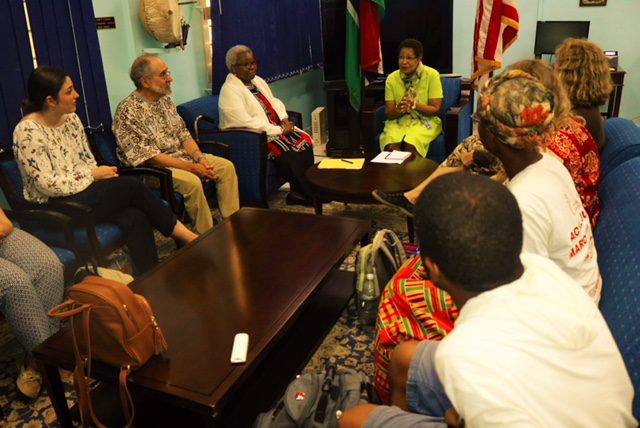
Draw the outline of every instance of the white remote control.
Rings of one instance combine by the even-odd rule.
[[[248,349],[249,337],[247,333],[239,333],[235,335],[230,361],[235,364],[240,363],[246,362],[247,353]]]

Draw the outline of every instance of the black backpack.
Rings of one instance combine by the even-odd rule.
[[[352,369],[337,369],[335,365],[329,365],[326,371],[306,373],[299,376],[289,384],[284,396],[270,411],[260,414],[254,423],[253,428],[287,428],[302,427],[307,428],[336,427],[339,418],[343,412],[360,404],[370,403],[375,404],[381,404],[380,399],[368,376],[361,371]]]

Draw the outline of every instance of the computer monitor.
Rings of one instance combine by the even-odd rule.
[[[557,47],[567,38],[588,38],[589,32],[590,21],[538,21],[537,24],[534,53],[537,57],[543,54],[554,54]]]

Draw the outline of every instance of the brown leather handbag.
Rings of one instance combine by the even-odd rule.
[[[74,385],[77,392],[83,426],[89,426],[92,420],[100,427],[105,427],[96,418],[90,398],[89,380],[91,376],[91,362],[92,358],[107,364],[120,367],[120,393],[124,413],[128,427],[132,424],[135,414],[131,397],[126,384],[126,377],[130,371],[140,368],[154,355],[159,354],[168,348],[163,334],[155,319],[153,312],[145,297],[135,294],[126,284],[95,276],[88,276],[80,283],[70,288],[68,293],[69,299],[49,312],[49,316],[57,319],[70,318],[76,364],[74,375]]]

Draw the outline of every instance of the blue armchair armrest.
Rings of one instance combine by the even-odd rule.
[[[209,141],[213,141],[226,144],[229,149],[229,158],[234,164],[238,178],[240,199],[244,203],[258,203],[265,205],[269,194],[267,178],[269,167],[267,160],[267,138],[265,132],[258,132],[248,129],[236,129],[232,130],[210,130],[197,132],[198,142],[205,143]]]
[[[455,106],[451,107],[447,114],[446,124],[447,128],[445,131],[446,139],[446,146],[447,154],[449,154],[465,139],[471,135],[472,126],[471,115],[473,112],[473,106],[469,99],[465,99],[461,106]]]
[[[89,129],[85,129],[90,148],[99,165],[103,165],[118,166],[118,175],[127,176],[153,177],[159,181],[159,187],[151,191],[164,200],[168,207],[182,219],[184,215],[184,200],[182,195],[178,192],[174,192],[172,182],[172,174],[169,169],[150,165],[140,165],[136,167],[125,167],[120,165],[120,161],[117,155],[117,143],[115,135],[109,130],[99,132]]]
[[[640,156],[640,129],[633,121],[622,118],[609,118],[604,123],[606,138],[606,144],[601,153],[601,181],[613,170],[618,166],[630,159]]]
[[[266,133],[244,128],[222,130],[218,129],[218,96],[206,96],[178,105],[178,111],[186,125],[198,143],[203,145],[203,150],[209,152],[205,145],[210,142],[221,143],[228,146],[229,153],[228,158],[234,163],[239,182],[240,199],[243,205],[256,205],[267,207],[268,196],[284,184],[284,180],[277,175],[274,164],[267,160],[268,151]],[[297,127],[302,127],[302,118],[300,114],[295,112],[288,112],[290,120],[295,123]]]

